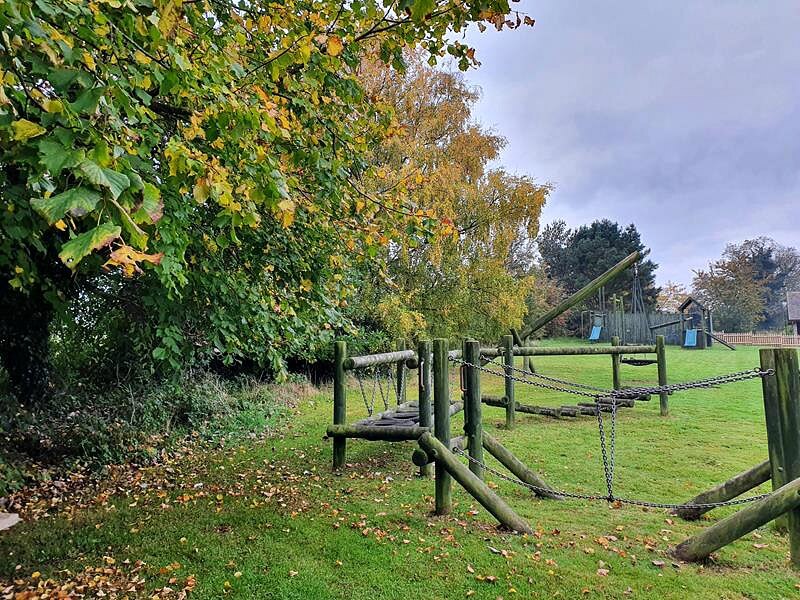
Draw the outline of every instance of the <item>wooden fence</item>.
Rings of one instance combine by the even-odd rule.
[[[734,345],[751,345],[769,347],[796,347],[800,348],[800,336],[794,335],[739,333],[723,333],[715,332],[715,335],[727,342]]]

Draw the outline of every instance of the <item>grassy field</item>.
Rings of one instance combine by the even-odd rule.
[[[212,450],[186,451],[158,469],[124,470],[111,481],[77,493],[44,494],[29,501],[28,521],[0,535],[0,575],[7,594],[28,587],[84,586],[90,594],[178,597],[188,592],[190,598],[372,599],[453,598],[793,598],[800,595],[800,579],[788,566],[788,540],[767,527],[720,551],[708,565],[674,564],[666,550],[734,509],[719,509],[699,523],[685,523],[665,511],[624,506],[616,509],[602,502],[536,500],[527,491],[501,480],[493,481],[501,495],[538,530],[532,536],[498,533],[491,516],[458,487],[454,487],[455,512],[449,517],[431,517],[433,482],[417,477],[409,459],[415,444],[348,441],[348,467],[342,476],[330,473],[331,442],[322,439],[333,408],[329,390],[306,399],[276,436]],[[766,440],[759,380],[712,389],[677,393],[670,398],[670,417],[659,417],[657,399],[620,412],[617,439],[617,495],[656,501],[680,502],[766,458]],[[596,423],[592,417],[558,420],[519,414],[515,431],[503,430],[503,410],[484,406],[485,427],[557,488],[581,492],[604,492]],[[668,348],[670,381],[684,381],[758,366],[757,350],[743,347],[734,353],[718,346],[704,353]],[[543,373],[609,387],[610,357],[538,357],[536,366]],[[517,384],[518,401],[557,406],[579,400]],[[655,367],[622,367],[626,385],[654,383]],[[366,416],[354,386],[348,404],[351,421]],[[502,394],[502,381],[483,377],[484,393]],[[462,424],[454,418],[454,433]]]

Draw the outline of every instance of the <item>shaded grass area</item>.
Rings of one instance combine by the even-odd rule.
[[[767,527],[720,551],[710,565],[674,565],[666,550],[734,509],[715,510],[704,523],[684,523],[665,511],[578,501],[542,501],[509,482],[487,477],[507,501],[538,530],[534,536],[516,536],[497,532],[490,516],[456,485],[454,489],[455,511],[450,517],[432,517],[433,482],[417,477],[409,459],[415,444],[348,441],[348,467],[342,476],[330,474],[331,443],[321,440],[333,409],[329,392],[304,401],[281,436],[208,452],[189,453],[161,467],[140,473],[65,515],[38,519],[0,534],[0,577],[27,577],[38,569],[43,577],[64,578],[63,569],[140,560],[146,562],[146,589],[179,588],[194,574],[193,598],[507,598],[796,598],[799,578],[788,566],[788,540]],[[620,412],[617,439],[616,494],[654,501],[680,502],[766,458],[766,442],[759,380],[719,388],[678,393],[670,398],[671,416],[659,417],[657,398]],[[504,411],[484,406],[485,428],[556,487],[579,492],[604,492],[595,418],[557,420],[519,414],[515,431],[503,430]],[[734,352],[719,347],[706,351],[668,350],[670,380],[683,381],[758,366],[757,350],[743,347]],[[601,386],[610,386],[610,357],[537,357],[537,368],[543,373]],[[575,403],[576,399],[518,384],[516,390],[518,401],[550,406]],[[654,383],[655,367],[622,367],[625,385]],[[349,391],[348,416],[353,421],[366,416],[355,385]],[[502,394],[502,380],[485,375],[484,393]],[[460,415],[453,420],[454,433],[462,426]],[[458,394],[457,379],[453,373],[453,396]]]

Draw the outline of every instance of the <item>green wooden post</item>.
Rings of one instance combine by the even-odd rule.
[[[334,349],[334,394],[333,421],[334,425],[346,425],[346,373],[344,367],[344,362],[347,357],[347,351],[346,342],[342,341],[336,341]],[[334,436],[333,441],[333,469],[336,470],[340,469],[344,466],[346,458],[346,438],[342,436]]]
[[[760,349],[761,370],[774,369],[774,375],[762,378],[762,385],[768,441],[768,447],[773,489],[777,489],[800,476],[800,375],[798,375],[798,355],[796,350],[788,349]],[[791,511],[787,516],[776,520],[776,528],[783,530],[788,529],[790,537],[790,548],[794,565],[800,563],[800,511]]]
[[[665,338],[662,334],[656,337],[656,352],[657,362],[658,382],[659,386],[667,386],[667,372],[666,357]],[[669,412],[669,396],[667,392],[663,391],[659,393],[660,405],[660,412],[661,416],[667,416]]]
[[[470,457],[477,461],[483,462],[482,427],[482,414],[480,380],[480,372],[476,367],[465,365],[464,422],[464,430]],[[463,346],[463,353],[464,361],[473,365],[480,365],[480,343],[475,340],[465,340]],[[483,479],[483,469],[480,464],[470,461],[469,468],[476,476]]]
[[[450,403],[449,380],[448,339],[434,339],[433,346],[433,369],[434,387],[433,391],[434,413],[434,436],[447,447],[450,448]],[[449,513],[452,507],[451,492],[452,483],[451,476],[441,463],[437,460],[435,470],[435,514],[442,515]]]
[[[396,387],[397,405],[401,404],[406,401],[407,379],[407,369],[405,361],[401,361],[397,363],[396,370]],[[401,351],[406,350],[406,341],[400,338],[396,343],[396,350]]]
[[[506,410],[506,429],[513,429],[515,424],[515,413],[514,382],[513,378],[514,374],[513,368],[514,366],[513,339],[513,335],[505,335],[502,339],[503,345],[504,369],[505,373],[504,382],[505,383],[504,392],[507,401]]]
[[[432,345],[430,341],[424,340],[418,343],[418,396],[419,426],[431,428],[433,423],[431,402],[432,392]],[[433,475],[433,465],[428,464],[420,468],[420,475],[426,477]]]
[[[612,375],[613,389],[617,390],[621,390],[620,358],[620,355],[616,354],[611,354],[612,368]],[[620,346],[620,336],[613,336],[611,339],[611,346]]]

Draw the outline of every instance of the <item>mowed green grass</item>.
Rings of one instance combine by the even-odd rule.
[[[614,509],[603,502],[537,500],[522,488],[487,475],[500,494],[538,531],[534,536],[499,533],[491,516],[458,486],[454,486],[454,512],[448,517],[432,517],[433,481],[417,477],[409,459],[415,444],[348,441],[348,467],[341,476],[330,473],[331,442],[322,439],[333,409],[329,391],[304,402],[280,437],[192,455],[146,475],[144,481],[168,483],[122,487],[105,502],[77,511],[71,521],[59,516],[24,524],[0,535],[0,575],[6,579],[40,570],[44,576],[64,577],[60,569],[102,564],[106,555],[123,565],[126,559],[146,562],[150,590],[195,574],[197,583],[191,598],[403,599],[424,598],[795,598],[800,577],[788,566],[788,539],[766,527],[717,552],[713,561],[703,566],[674,563],[667,550],[735,509],[715,510],[703,521],[688,524],[665,511],[626,506]],[[767,458],[760,380],[753,380],[724,387],[675,393],[670,399],[670,417],[659,417],[658,399],[620,411],[617,433],[616,495],[655,501],[679,502]],[[504,410],[483,406],[484,427],[556,487],[579,492],[605,492],[596,421],[593,417],[558,420],[519,414],[515,431],[504,430]],[[743,347],[735,352],[717,346],[705,352],[668,348],[669,380],[684,381],[758,366],[758,350]],[[535,365],[543,373],[601,386],[610,386],[610,356],[539,357]],[[516,384],[518,401],[554,406],[581,400]],[[656,367],[622,367],[626,385],[653,384]],[[349,390],[348,416],[354,421],[366,416],[355,384]],[[502,395],[502,380],[483,376],[483,393]],[[453,419],[454,436],[463,423],[459,415]]]

